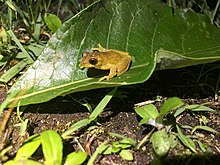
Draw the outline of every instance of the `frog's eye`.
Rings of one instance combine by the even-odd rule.
[[[89,61],[90,64],[95,65],[99,62],[98,61],[96,58],[91,58]]]

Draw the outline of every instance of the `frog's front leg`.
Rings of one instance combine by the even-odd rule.
[[[102,81],[106,79],[107,80],[111,79],[112,78],[117,75],[117,71],[116,73],[117,69],[116,66],[114,66],[110,68],[110,71],[108,76],[104,76],[99,79],[99,81]]]

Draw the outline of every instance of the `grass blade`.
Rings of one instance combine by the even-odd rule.
[[[101,101],[96,107],[91,114],[90,113],[89,120],[90,122],[95,120],[104,110],[104,109],[114,95],[117,89],[117,87],[115,88],[108,93]]]
[[[180,139],[183,144],[195,153],[197,153],[196,148],[195,150],[195,146],[192,140],[188,137],[184,135],[178,125],[176,125],[177,130],[178,134],[177,135],[179,139]]]
[[[9,30],[7,31],[10,36],[15,42],[17,45],[26,56],[26,58],[27,58],[29,63],[33,63],[34,62],[30,55],[28,53],[20,42],[15,35],[12,30]]]
[[[76,131],[85,126],[89,124],[90,123],[88,119],[83,119],[75,123],[66,131],[62,134],[63,139],[64,138]]]
[[[198,129],[207,131],[213,133],[219,134],[219,132],[218,132],[212,128],[207,126],[195,126],[191,132],[193,133]]]
[[[0,82],[5,83],[6,83],[11,79],[22,70],[23,70],[24,67],[28,64],[26,60],[23,60],[21,61],[17,64],[11,68],[0,77]]]
[[[87,165],[93,165],[95,160],[98,155],[98,154],[102,154],[108,147],[105,143],[104,141],[96,150],[91,157],[88,162]]]

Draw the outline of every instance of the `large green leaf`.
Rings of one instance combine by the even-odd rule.
[[[20,100],[22,105],[44,102],[49,100],[59,95],[64,95],[68,93],[87,90],[91,89],[139,83],[147,80],[155,69],[157,62],[157,69],[175,68],[207,62],[215,61],[220,58],[220,33],[219,29],[211,25],[207,16],[193,13],[189,11],[185,12],[176,10],[174,16],[170,8],[156,0],[107,0],[105,1],[97,1],[85,9],[63,24],[63,25],[52,37],[39,58],[9,91],[10,94],[5,104],[9,104],[15,100]],[[132,56],[132,64],[130,69],[125,73],[108,81],[99,82],[97,77],[93,77],[94,73],[91,69],[88,71],[79,69],[79,62],[81,55],[84,51],[91,51],[93,47],[97,47],[98,42],[105,48],[115,49],[129,52]]]

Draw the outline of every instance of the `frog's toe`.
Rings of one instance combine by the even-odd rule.
[[[100,78],[99,81],[102,81],[106,79],[107,80],[109,80],[109,77],[108,76],[104,76]]]

